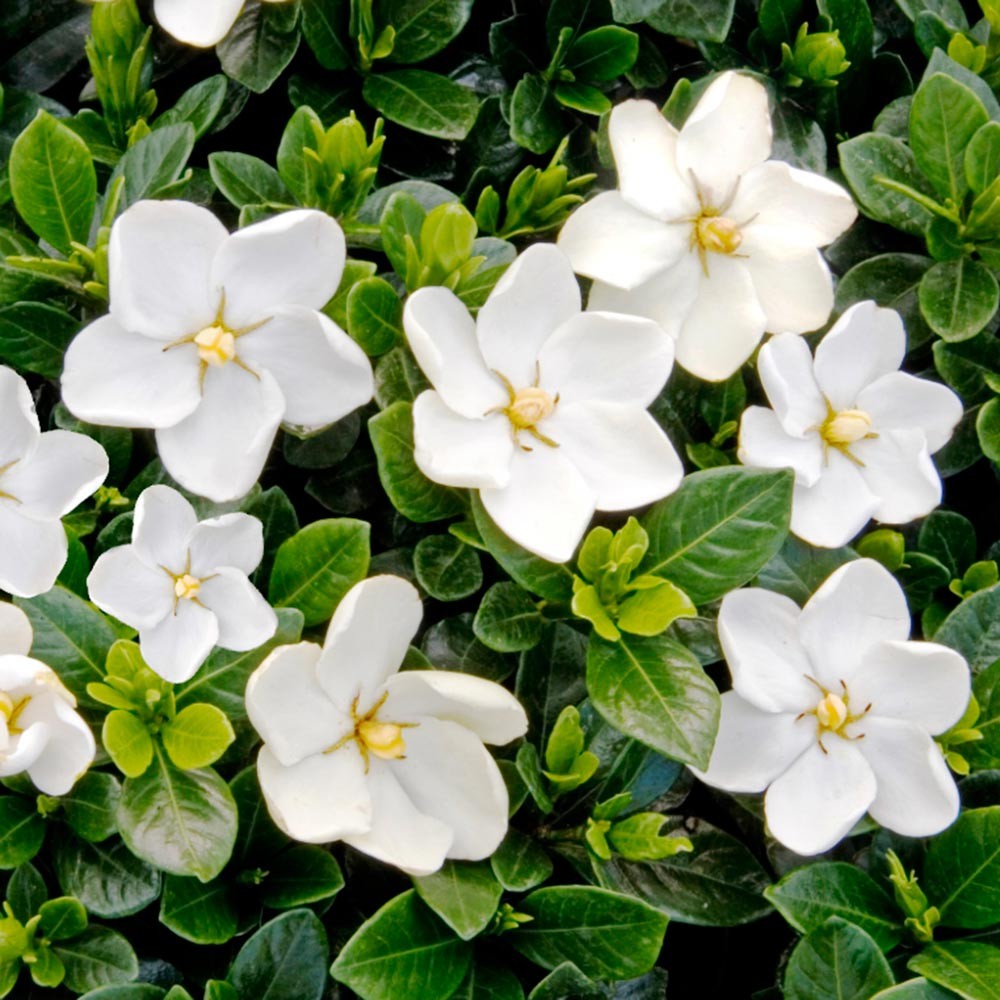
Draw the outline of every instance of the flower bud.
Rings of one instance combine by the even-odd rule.
[[[846,59],[846,51],[839,37],[839,31],[808,33],[808,24],[803,24],[798,31],[793,47],[782,43],[782,68],[789,77],[789,83],[796,86],[808,81],[820,86],[835,86],[835,78],[843,73],[851,65]]]

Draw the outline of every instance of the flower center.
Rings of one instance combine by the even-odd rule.
[[[820,433],[825,442],[832,447],[845,447],[871,435],[872,421],[868,413],[859,409],[847,409],[837,412],[831,413],[820,428]]]
[[[174,594],[177,599],[185,599],[192,600],[196,598],[200,590],[202,581],[189,573],[185,573],[175,578],[174,583]]]
[[[20,734],[23,730],[17,725],[19,717],[27,707],[31,700],[31,696],[24,696],[16,701],[6,692],[0,690],[0,713],[6,724],[7,734],[12,735]]]
[[[703,211],[694,224],[693,238],[701,251],[725,254],[733,254],[742,244],[743,239],[738,223],[726,216]]]
[[[199,359],[206,364],[218,367],[222,366],[234,359],[236,355],[236,339],[233,333],[221,325],[214,324],[203,329],[192,338],[197,348]]]
[[[842,727],[848,718],[848,709],[844,700],[836,694],[829,693],[818,702],[815,711],[816,716],[821,728],[836,731]]]
[[[357,735],[371,753],[383,760],[401,759],[405,756],[406,746],[402,733],[403,727],[398,724],[372,720],[360,722],[357,726]]]
[[[516,391],[506,411],[509,420],[516,430],[529,430],[535,427],[538,423],[552,414],[555,408],[556,402],[552,395],[538,386],[529,386]]]
[[[860,712],[851,713],[850,698],[846,682],[840,681],[841,692],[837,693],[828,690],[811,676],[805,675],[807,680],[821,692],[822,696],[813,709],[800,713],[796,721],[808,715],[814,715],[818,724],[817,741],[821,749],[826,752],[822,739],[829,732],[844,739],[853,740],[863,739],[864,733],[849,736],[844,732],[848,726],[858,722],[872,709],[870,703]]]

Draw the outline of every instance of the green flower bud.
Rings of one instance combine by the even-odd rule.
[[[9,904],[4,903],[4,908],[7,914],[7,918],[0,918],[0,963],[7,963],[17,960],[29,947],[29,936],[24,926],[14,916]]]
[[[836,76],[841,75],[851,65],[846,59],[846,51],[839,38],[839,31],[809,33],[807,24],[803,24],[798,31],[793,47],[782,42],[782,61],[781,68],[786,74],[790,85],[799,86],[806,82],[825,87],[836,86]]]

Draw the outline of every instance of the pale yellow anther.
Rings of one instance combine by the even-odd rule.
[[[724,254],[732,254],[740,247],[743,238],[738,225],[730,218],[720,215],[702,214],[695,223],[695,238],[700,247],[707,251]]]
[[[844,700],[836,694],[828,693],[817,705],[815,711],[816,717],[821,727],[830,730],[837,731],[844,725],[848,718],[848,709]]]
[[[556,402],[553,396],[540,387],[534,386],[529,386],[516,391],[506,413],[513,427],[519,430],[533,428],[541,421],[552,414],[555,408]]]
[[[219,325],[213,325],[203,329],[193,338],[201,361],[213,366],[221,366],[232,360],[236,355],[236,339],[233,333]]]
[[[857,409],[847,409],[832,414],[820,427],[821,436],[827,444],[836,447],[843,447],[854,443],[866,437],[871,433],[872,423],[871,417],[865,411]]]
[[[15,709],[15,703],[6,692],[0,691],[0,714],[5,720],[9,721]]]
[[[357,733],[367,750],[379,758],[385,760],[401,759],[405,756],[406,747],[402,732],[403,727],[393,723],[380,722],[373,720],[364,720],[357,725]]]
[[[174,586],[174,592],[177,599],[192,599],[196,598],[199,592],[201,584],[201,580],[190,574],[186,573],[175,579]]]

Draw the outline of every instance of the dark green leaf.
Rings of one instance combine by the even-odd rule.
[[[410,69],[369,76],[364,82],[363,95],[368,103],[391,121],[415,131],[441,139],[464,139],[474,124],[479,110],[479,101],[473,91],[443,76],[423,70]]]
[[[800,940],[791,955],[784,977],[784,997],[788,1000],[867,1000],[880,990],[894,984],[894,978],[889,966],[874,940],[862,929],[837,917],[831,917],[827,922]]]

